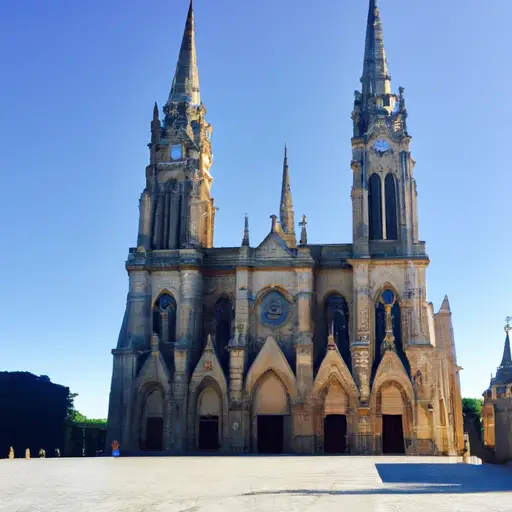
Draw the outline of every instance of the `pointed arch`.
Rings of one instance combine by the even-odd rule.
[[[291,398],[298,397],[298,388],[296,379],[294,374],[290,367],[286,358],[273,336],[268,336],[266,341],[250,368],[247,376],[245,389],[248,394],[252,395],[256,384],[262,375],[271,370],[277,374],[283,382],[286,387],[287,391]]]
[[[228,387],[226,378],[224,372],[217,356],[210,335],[207,342],[200,359],[195,368],[191,378],[188,391],[187,412],[188,419],[187,424],[187,443],[190,450],[194,450],[199,448],[199,423],[201,419],[201,393],[206,389],[210,388],[217,393],[220,405],[220,409],[218,421],[218,426],[219,448],[225,448],[229,434],[227,417],[228,413]]]
[[[334,337],[335,342],[345,363],[351,372],[352,366],[350,347],[349,312],[348,304],[345,298],[340,293],[331,293],[326,298],[324,304],[326,324],[326,333],[331,333]]]
[[[386,226],[386,240],[398,240],[397,205],[396,180],[394,176],[391,172],[386,175],[384,186],[385,194],[385,204]]]
[[[334,350],[328,350],[321,364],[313,384],[312,395],[313,398],[320,398],[333,378],[338,380],[340,384],[347,394],[349,398],[350,407],[356,407],[359,397],[359,391],[356,384],[337,347]]]
[[[158,334],[160,340],[165,343],[169,342],[171,343],[176,340],[176,330],[177,304],[174,295],[166,290],[163,290],[157,297],[154,302],[152,308],[152,332]]]
[[[215,331],[215,348],[220,362],[225,372],[227,372],[229,368],[229,356],[228,345],[230,340],[233,335],[234,315],[233,301],[229,297],[222,295],[217,301],[215,305],[215,315],[214,319]]]
[[[407,373],[410,373],[410,365],[404,350],[401,312],[400,297],[395,288],[391,284],[387,283],[380,289],[375,299],[374,344],[374,357],[373,372],[374,376],[383,357],[382,350],[382,345],[386,332],[386,322],[385,303],[392,306],[391,311],[392,329],[396,351]]]
[[[374,172],[370,177],[368,183],[368,200],[369,222],[369,236],[370,240],[382,240],[383,236],[382,209],[382,192],[381,179],[379,175]]]

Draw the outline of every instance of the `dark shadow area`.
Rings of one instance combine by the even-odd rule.
[[[383,483],[382,487],[373,489],[339,490],[296,489],[256,492],[243,494],[240,496],[275,495],[287,494],[292,495],[382,495],[405,494],[446,494],[508,492],[512,492],[512,468],[504,466],[453,464],[408,463],[404,464],[376,464],[376,468]]]

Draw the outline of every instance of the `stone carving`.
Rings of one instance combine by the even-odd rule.
[[[264,324],[275,327],[283,325],[288,319],[290,311],[290,304],[280,292],[276,291],[271,291],[263,298],[259,306],[259,311],[261,322]]]

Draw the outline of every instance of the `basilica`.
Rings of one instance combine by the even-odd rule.
[[[150,153],[140,205],[137,246],[129,249],[126,265],[130,284],[125,313],[113,359],[107,442],[119,441],[122,453],[154,452],[297,453],[444,455],[461,454],[464,445],[460,386],[449,302],[447,296],[437,312],[426,296],[426,270],[429,263],[425,243],[419,239],[418,196],[403,87],[393,93],[384,46],[381,16],[377,0],[369,0],[361,89],[355,92],[353,111],[352,161],[338,171],[353,173],[351,193],[353,221],[352,243],[308,244],[306,217],[296,223],[286,151],[284,156],[279,216],[272,214],[268,235],[261,241],[250,240],[247,217],[238,248],[214,247],[215,206],[211,193],[215,173],[212,164],[212,132],[201,97],[195,42],[194,12],[191,1],[169,97],[161,111],[155,103],[151,125]]]

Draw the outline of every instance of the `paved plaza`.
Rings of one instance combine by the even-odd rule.
[[[437,512],[442,511],[512,511],[512,466],[463,465],[446,458],[412,457],[272,457],[248,456],[244,457],[161,457],[65,459],[0,460],[0,510],[12,512],[59,512],[64,511],[127,512],[266,511],[324,511],[328,510]]]

